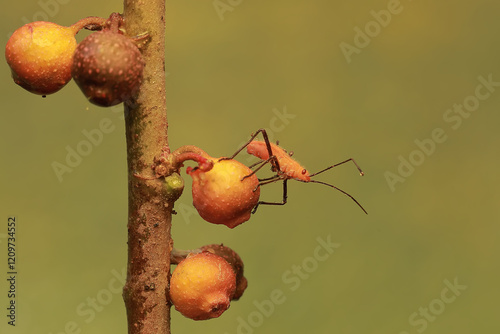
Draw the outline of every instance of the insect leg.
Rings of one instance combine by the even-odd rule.
[[[252,214],[256,212],[259,205],[263,204],[264,205],[285,205],[287,202],[287,183],[288,179],[284,178],[286,179],[283,179],[283,197],[282,202],[271,202],[259,201],[252,211]],[[280,178],[272,177],[274,178],[265,179],[264,182],[259,184],[260,185],[276,182]]]
[[[275,175],[269,178],[259,179],[259,186],[268,184],[276,182],[281,179],[283,179],[281,175]]]
[[[310,174],[311,177],[322,173],[337,166],[341,165],[350,161],[352,161],[357,168],[361,176],[365,175],[364,174],[364,172],[363,172],[355,161],[355,160],[351,158],[336,164],[328,167],[320,171],[313,174]]]
[[[258,165],[263,163],[264,162],[268,162],[264,160],[260,160],[258,161],[253,164],[249,166],[247,166],[251,169]]]
[[[275,170],[276,171],[280,171],[280,168],[278,160],[275,156],[272,150],[270,142],[266,131],[264,130],[266,129],[260,128],[256,133],[257,135],[260,131],[262,133],[266,146],[268,152],[269,158],[268,160],[270,160],[272,165]]]
[[[225,157],[218,160],[231,160],[253,141],[256,136],[260,133],[262,133],[262,135],[266,144],[266,147],[268,152],[269,158],[266,162],[271,162],[272,165],[275,170],[279,171],[280,169],[278,159],[274,156],[270,143],[266,130],[263,128],[261,128],[251,135],[250,139],[240,148],[230,157]]]
[[[254,138],[261,132],[263,132],[263,136],[266,138],[267,138],[267,134],[265,130],[263,129],[259,129],[257,132],[253,133],[252,134],[249,140],[230,157],[224,157],[218,160],[230,160],[232,159],[238,154],[253,141]],[[272,154],[272,150],[270,154],[271,156]],[[269,150],[270,148],[270,144],[268,149]]]
[[[248,168],[252,168],[260,164],[253,172],[243,177],[241,180],[242,181],[247,178],[253,175],[263,167],[264,165],[273,160],[276,159],[273,155],[269,159],[260,161],[255,164],[252,165]],[[279,174],[276,175],[270,178],[279,178]]]

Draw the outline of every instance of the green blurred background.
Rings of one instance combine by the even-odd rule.
[[[396,1],[192,1],[167,1],[167,93],[170,147],[188,144],[198,145],[214,156],[230,155],[253,131],[263,127],[312,172],[353,156],[367,174],[360,178],[352,165],[343,166],[316,177],[350,193],[370,212],[367,217],[351,200],[335,190],[320,185],[289,182],[289,203],[283,207],[262,207],[247,223],[232,230],[204,222],[192,208],[189,179],[183,197],[177,202],[173,233],[176,247],[187,249],[210,243],[222,243],[234,248],[244,258],[249,286],[242,299],[218,319],[195,323],[172,311],[172,333],[430,333],[498,333],[498,300],[500,296],[499,241],[499,143],[500,73],[498,40],[500,1]],[[126,333],[126,318],[119,280],[126,265],[127,186],[124,128],[120,107],[105,110],[88,103],[73,82],[56,94],[44,99],[24,91],[12,82],[6,62],[0,68],[3,118],[1,122],[0,261],[6,274],[6,217],[14,214],[18,220],[18,311],[16,328],[6,325],[7,287],[5,278],[0,285],[1,333]],[[85,16],[106,16],[113,11],[121,11],[122,2],[44,0],[11,2],[0,16],[0,41],[4,47],[10,33],[27,21],[47,19],[66,26]],[[114,125],[71,172],[58,179],[52,167],[53,162],[65,163],[68,147],[75,150],[86,138],[82,132],[97,129],[104,118]],[[263,187],[261,199],[271,201],[281,199],[280,184]],[[317,253],[318,238],[336,243],[334,254]],[[447,140],[432,147],[428,140],[439,127]],[[463,117],[446,111],[465,102],[471,111]],[[400,167],[401,157],[418,165],[413,171]],[[429,155],[420,152],[415,140],[424,141]],[[487,90],[477,77],[494,82]],[[277,293],[283,294],[278,303],[268,302]],[[347,56],[340,47],[349,44],[352,52]],[[459,284],[458,290],[450,290],[446,284]],[[370,35],[356,37],[366,27]],[[391,20],[382,14],[392,9]],[[218,12],[214,3],[227,9]],[[78,34],[80,41],[88,32]]]

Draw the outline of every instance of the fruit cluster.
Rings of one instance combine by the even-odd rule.
[[[142,38],[129,38],[123,31],[123,17],[114,12],[108,19],[88,17],[68,27],[64,27],[51,22],[40,21],[27,24],[16,30],[7,42],[5,53],[7,62],[11,69],[14,82],[29,91],[44,96],[57,92],[73,79],[90,102],[100,106],[112,106],[128,100],[136,95],[143,80],[144,60],[136,43]],[[233,228],[249,220],[252,214],[260,204],[282,205],[286,203],[286,183],[289,179],[323,184],[336,189],[349,197],[366,213],[364,209],[352,196],[332,185],[310,178],[336,166],[352,161],[363,176],[362,171],[352,158],[311,174],[291,157],[292,154],[269,142],[265,129],[261,129],[252,135],[251,139],[230,158],[213,158],[199,148],[192,146],[184,146],[172,153],[167,149],[153,162],[154,179],[162,178],[167,202],[174,202],[182,193],[184,184],[179,171],[186,160],[194,160],[199,164],[195,167],[188,167],[185,172],[192,177],[192,190],[193,204],[202,218],[208,222]],[[229,308],[231,300],[239,300],[247,286],[247,281],[243,275],[243,263],[238,255],[231,249],[222,245],[208,245],[172,258],[172,263],[177,265],[170,279],[169,296],[171,302],[182,315],[195,320],[204,320],[218,317]],[[283,180],[283,202],[259,202],[260,185]],[[261,159],[260,166],[253,170],[232,158],[246,147],[248,153]],[[275,175],[259,181],[255,173],[268,162]],[[95,31],[78,44],[75,35],[83,28]],[[265,141],[252,140],[261,132]],[[150,179],[137,174],[139,178]]]
[[[192,186],[193,204],[202,218],[211,223],[225,225],[229,228],[233,228],[248,220],[254,207],[258,205],[260,192],[259,181],[253,171],[234,159],[218,158],[213,158],[197,147],[191,146],[184,146],[170,154],[157,159],[158,165],[154,166],[156,176],[160,176],[162,163],[167,162],[169,157],[175,161],[169,161],[180,168],[186,160],[193,160],[199,164],[195,167],[189,167],[185,170],[193,179]],[[202,247],[195,252],[188,252],[180,261],[174,257],[173,263],[178,263],[171,277],[170,284],[170,299],[176,310],[186,317],[195,320],[205,320],[219,317],[225,311],[229,308],[231,300],[236,300],[241,297],[247,286],[247,281],[243,274],[243,262],[236,252],[224,245],[208,245]]]
[[[92,17],[83,19],[68,27],[64,27],[51,22],[39,21],[27,24],[16,30],[7,42],[5,54],[15,82],[32,93],[46,95],[57,92],[73,78],[89,101],[100,106],[112,106],[129,99],[137,92],[142,81],[142,74],[145,65],[140,51],[133,39],[123,34],[121,26],[123,22],[121,15],[114,13],[107,19]],[[211,161],[210,168],[201,164],[195,168],[188,168],[187,172],[193,179],[193,203],[202,218],[211,223],[224,225],[233,228],[248,220],[253,209],[258,205],[260,192],[259,181],[249,168],[234,159],[212,158],[203,152],[204,161]],[[95,31],[78,44],[74,36],[83,28]]]
[[[7,42],[5,53],[6,59],[11,69],[13,80],[19,85],[29,91],[43,96],[57,92],[73,78],[89,101],[100,106],[112,106],[127,100],[136,93],[142,81],[142,75],[144,64],[141,53],[133,39],[124,35],[120,27],[123,21],[121,15],[113,13],[108,20],[89,16],[68,27],[61,26],[51,22],[39,21],[26,24],[15,31]],[[77,44],[75,36],[83,28],[91,30],[98,30],[85,38],[81,43]]]
[[[145,64],[135,39],[126,36],[122,30],[123,20],[120,14],[113,13],[108,19],[88,17],[68,27],[64,27],[51,22],[40,21],[27,24],[16,30],[7,43],[5,53],[15,83],[33,93],[45,96],[57,92],[73,79],[90,102],[100,106],[112,106],[127,100],[136,94],[141,84]],[[156,178],[164,177],[165,192],[170,200],[175,200],[181,195],[184,185],[178,171],[185,160],[194,160],[199,164],[195,167],[188,167],[185,172],[192,177],[192,188],[193,204],[202,218],[211,223],[224,225],[232,229],[249,220],[254,209],[259,205],[260,187],[259,179],[250,168],[231,158],[213,158],[200,149],[192,146],[184,146],[171,154],[163,153],[154,166]],[[218,317],[229,308],[230,301],[239,299],[248,285],[243,273],[243,263],[238,255],[231,249],[222,245],[207,245],[187,254],[180,260],[171,277],[169,294],[172,303],[181,314],[195,320],[204,320]],[[75,36],[83,28],[95,31],[77,44]]]
[[[7,42],[5,54],[15,82],[28,91],[45,96],[59,91],[73,78],[89,101],[100,106],[112,106],[131,98],[137,91],[141,83],[144,63],[141,53],[134,40],[123,34],[120,28],[123,21],[119,14],[112,14],[109,19],[91,17],[81,20],[68,28],[49,22],[32,22],[16,30]],[[248,220],[254,207],[259,203],[260,188],[258,179],[248,167],[233,159],[213,158],[198,148],[185,146],[173,154],[162,155],[155,167],[155,178],[164,177],[165,190],[171,200],[180,197],[184,184],[178,173],[185,159],[198,162],[197,168],[188,167],[186,171],[193,179],[192,185],[193,203],[202,218],[211,223],[225,225],[232,229]],[[171,277],[170,292],[171,302],[180,313],[192,319],[203,320],[218,317],[229,307],[231,300],[240,298],[247,286],[247,281],[243,275],[243,263],[238,255],[231,249],[222,245],[209,245],[202,247],[179,262]],[[75,35],[83,28],[95,31],[78,44]],[[167,165],[175,165],[173,172]]]

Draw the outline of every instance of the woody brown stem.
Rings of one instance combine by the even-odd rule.
[[[163,150],[168,155],[166,100],[164,52],[165,48],[165,0],[151,0],[147,1],[125,0],[123,14],[125,31],[128,36],[140,35],[147,32],[150,40],[142,49],[145,66],[143,74],[143,82],[136,96],[125,102],[125,124],[126,128],[129,196],[128,243],[128,261],[127,280],[123,291],[123,295],[127,311],[128,327],[128,334],[170,334],[170,305],[168,295],[168,289],[170,273],[170,253],[172,248],[171,229],[171,217],[173,205],[176,196],[170,196],[168,188],[164,186],[162,179],[154,179],[138,178],[133,175],[149,175],[156,156]]]

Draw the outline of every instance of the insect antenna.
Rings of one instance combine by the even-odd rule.
[[[355,160],[351,158],[346,160],[328,167],[320,171],[313,174],[310,174],[311,177],[322,173],[328,170],[343,164],[348,162],[351,161],[352,161],[357,168],[361,176],[365,175],[364,174],[364,173],[355,161]]]
[[[352,196],[346,192],[335,186],[321,181],[314,180],[310,180],[309,182],[321,184],[331,187],[339,191],[352,199],[365,213],[365,214],[369,214],[367,212],[359,202]],[[305,181],[297,180],[303,182]]]

